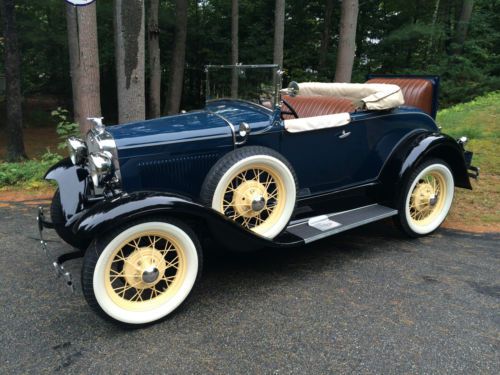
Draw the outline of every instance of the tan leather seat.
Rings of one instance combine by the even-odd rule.
[[[421,78],[403,78],[382,77],[378,78],[374,78],[367,81],[366,83],[375,83],[394,84],[399,86],[402,90],[405,101],[405,105],[419,108],[428,114],[432,116],[433,88],[432,83],[428,80]]]
[[[350,100],[335,97],[305,96],[299,96],[294,97],[284,96],[284,98],[295,110],[300,118],[304,118],[334,114],[348,112],[352,112],[355,110],[354,106]],[[293,119],[294,115],[283,115],[284,119]],[[282,104],[282,111],[288,112],[289,110],[287,106]]]

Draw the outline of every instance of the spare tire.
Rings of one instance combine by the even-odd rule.
[[[285,229],[293,213],[296,204],[297,178],[290,163],[280,154],[269,148],[258,146],[249,146],[232,151],[220,159],[210,170],[202,186],[200,197],[203,203],[238,223],[247,229],[271,240]]]

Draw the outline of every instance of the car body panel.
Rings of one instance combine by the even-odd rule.
[[[46,173],[43,179],[56,181],[58,185],[63,213],[64,217],[69,220],[76,214],[84,209],[85,203],[85,197],[89,195],[88,187],[88,178],[89,174],[86,168],[73,165],[70,158],[66,158],[53,165]]]
[[[296,246],[303,244],[303,240],[292,235],[287,235],[280,239],[270,240],[262,237],[246,229],[212,209],[192,201],[188,198],[177,195],[157,192],[139,192],[131,194],[124,194],[113,199],[100,202],[84,212],[73,226],[73,231],[78,238],[94,238],[113,227],[117,227],[131,220],[136,220],[146,216],[154,217],[172,217],[179,218],[186,222],[195,223],[209,229],[214,235],[218,242],[229,248],[236,243],[241,244],[237,247],[239,251],[249,251],[264,247],[273,247]]]
[[[373,111],[367,112],[353,113],[351,122],[344,126],[300,133],[290,133],[284,132],[282,141],[281,152],[290,162],[297,173],[301,190],[309,189],[310,194],[318,194],[348,186],[353,186],[366,183],[377,179],[387,158],[391,155],[398,142],[417,130],[429,132],[439,131],[433,120],[425,114],[416,110],[395,109],[391,111],[377,112]],[[341,137],[347,133],[347,137]]]
[[[201,184],[206,174],[213,164],[224,154],[234,149],[234,140],[232,128],[218,115],[205,111],[196,111],[188,113],[151,120],[109,127],[108,130],[115,139],[118,151],[123,190],[131,192],[140,190],[173,191],[193,196],[197,196]]]

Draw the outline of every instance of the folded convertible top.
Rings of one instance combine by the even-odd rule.
[[[362,84],[340,83],[305,82],[307,83],[299,83],[299,96],[322,96],[337,97],[352,100],[357,108],[365,108],[369,110],[381,110],[394,108],[402,105],[405,103],[402,91],[399,86],[391,84]]]

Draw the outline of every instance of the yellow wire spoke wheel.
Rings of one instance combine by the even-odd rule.
[[[237,170],[230,182],[226,187],[224,194],[224,198],[218,210],[244,227],[259,233],[263,233],[272,226],[277,223],[283,212],[285,205],[286,188],[283,179],[272,169],[263,165],[255,165],[250,168],[244,168]]]
[[[224,156],[212,167],[203,184],[201,194],[201,200],[214,209],[245,228],[267,238],[274,238],[286,228],[295,207],[297,185],[295,176],[291,166],[281,155],[274,151],[260,146],[248,146],[236,150]]]
[[[85,297],[92,308],[112,319],[127,324],[146,324],[160,319],[171,313],[188,297],[198,277],[201,257],[199,244],[192,230],[184,224],[175,220],[161,221],[144,221],[134,223],[120,232],[111,233],[106,237],[96,239],[84,259],[82,274],[82,286]]]
[[[410,184],[401,214],[407,233],[413,236],[418,236],[428,234],[438,228],[445,219],[448,213],[452,203],[454,192],[454,181],[452,173],[447,164],[440,160],[436,159],[427,162],[422,165],[414,172],[413,176],[410,180]]]
[[[108,294],[114,300],[117,305],[129,310],[139,310],[150,309],[162,304],[170,296],[174,294],[181,284],[185,275],[186,263],[182,247],[172,237],[157,231],[137,233],[128,238],[118,246],[108,261],[106,268],[108,276],[105,283]]]
[[[418,225],[428,225],[442,210],[445,202],[445,198],[447,191],[447,187],[444,176],[440,172],[432,171],[419,180],[412,192],[409,203],[410,207],[410,212],[412,220]]]

